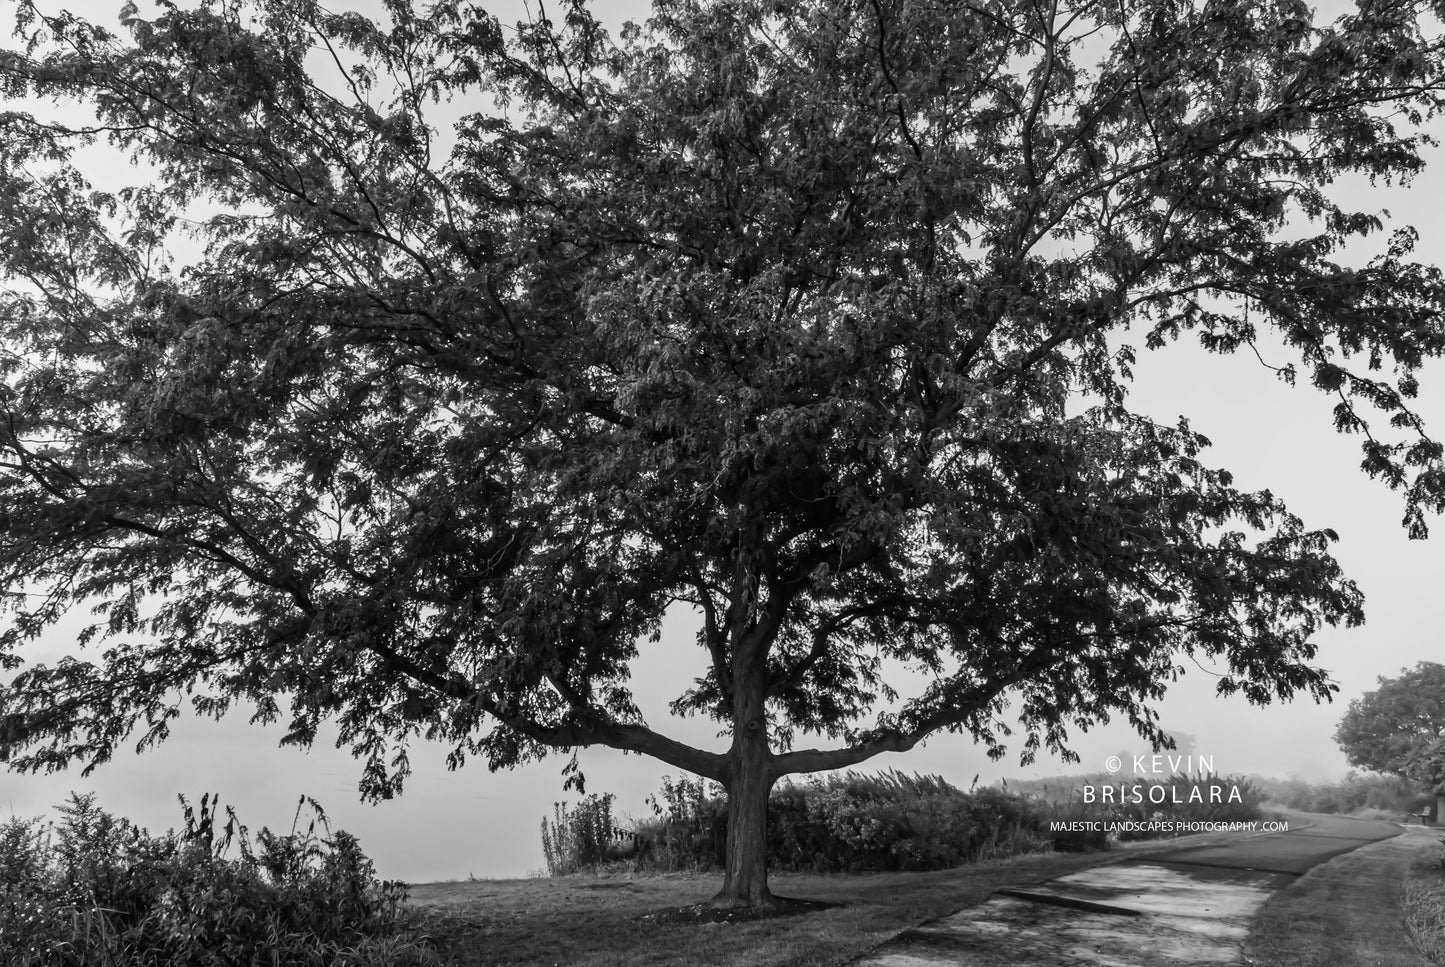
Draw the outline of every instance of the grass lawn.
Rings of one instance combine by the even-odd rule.
[[[1046,854],[940,872],[818,875],[775,873],[769,880],[777,895],[835,903],[839,906],[795,915],[736,923],[662,924],[655,922],[658,912],[707,901],[721,885],[720,873],[627,877],[570,876],[551,879],[446,883],[411,887],[411,902],[428,914],[435,928],[431,931],[459,967],[552,967],[560,964],[581,967],[669,965],[706,966],[835,965],[866,951],[906,927],[981,901],[997,888],[1036,881],[1109,860],[1109,853],[1091,854]]]
[[[658,923],[658,913],[708,900],[721,885],[721,874],[571,876],[548,879],[438,883],[410,887],[411,902],[427,916],[433,934],[459,967],[613,967],[683,967],[832,967],[867,951],[905,928],[983,901],[996,889],[1023,886],[1148,850],[1234,838],[1224,834],[1205,834],[1090,854],[1037,854],[939,872],[818,875],[775,873],[769,880],[776,895],[837,904],[830,908],[750,922],[701,924]]]
[[[1256,916],[1245,944],[1246,962],[1261,967],[1433,967],[1413,942],[1405,924],[1403,900],[1407,875],[1420,858],[1430,853],[1439,832],[1413,828],[1400,836],[1347,853],[1316,867],[1266,901]]]

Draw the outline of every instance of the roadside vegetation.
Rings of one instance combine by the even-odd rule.
[[[942,870],[993,859],[1033,853],[1109,848],[1110,842],[1172,835],[1161,826],[1125,831],[1116,836],[1099,829],[1056,830],[1056,824],[1105,821],[1248,821],[1262,818],[1261,793],[1253,782],[1239,777],[1177,776],[1136,784],[1140,792],[1119,796],[1117,777],[1083,776],[1035,786],[958,788],[942,778],[889,771],[874,775],[849,772],[778,785],[769,796],[767,858],[773,870],[822,873]],[[717,784],[669,778],[649,801],[654,815],[628,823],[618,819],[611,794],[594,794],[572,807],[559,803],[540,825],[546,871],[553,876],[613,870],[653,873],[720,870],[725,860],[726,796]],[[1111,802],[1104,801],[1100,790],[1111,785]]]
[[[1404,881],[1403,896],[1404,918],[1406,926],[1417,947],[1436,964],[1445,964],[1445,838],[1441,838],[1437,846],[1411,864]]]
[[[1267,800],[1287,808],[1307,812],[1346,815],[1362,818],[1400,821],[1409,815],[1419,815],[1424,808],[1434,805],[1435,797],[1422,791],[1419,784],[1398,776],[1367,772],[1351,771],[1342,779],[1329,782],[1311,783],[1296,777],[1285,779],[1253,777],[1254,782]]]
[[[1223,778],[1217,782],[1239,786],[1243,802],[1228,810],[1192,809],[1181,809],[1169,818],[1226,818],[1256,819],[1283,809],[1398,822],[1434,804],[1436,798],[1421,791],[1420,785],[1402,777],[1352,769],[1342,779],[1313,783],[1297,777],[1281,778],[1255,775]],[[1008,784],[1011,790],[1062,804],[1079,798],[1079,790],[1086,785],[1101,786],[1120,783],[1120,777],[1103,772],[1036,780],[1022,780]],[[1163,780],[1164,784],[1182,789],[1191,782],[1189,777],[1175,775]],[[1125,778],[1125,785],[1133,785],[1134,778]]]
[[[1115,839],[1122,842],[1173,837],[1180,833],[1168,824],[1211,822],[1253,822],[1265,818],[1264,796],[1253,778],[1213,775],[1121,776],[1105,772],[1017,782],[1005,786],[1017,794],[1038,802],[1051,823],[1062,821],[1111,821],[1141,824],[1132,829],[1126,828],[1114,836],[1095,830],[1054,834],[1055,849],[1104,849]]]
[[[401,883],[379,881],[355,837],[330,830],[320,806],[303,797],[292,830],[283,836],[261,828],[254,841],[230,809],[219,826],[218,803],[207,794],[195,808],[182,797],[184,829],[157,836],[98,807],[93,796],[72,794],[55,823],[13,818],[0,825],[0,960],[8,967],[219,967],[223,965],[282,965],[300,967],[428,967],[442,963],[422,932]],[[311,808],[310,822],[298,829],[305,804]]]

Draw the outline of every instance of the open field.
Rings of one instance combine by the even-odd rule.
[[[691,924],[658,922],[660,912],[706,901],[719,888],[720,874],[674,874],[662,876],[571,876],[548,879],[438,883],[410,887],[411,903],[428,915],[434,934],[459,967],[625,967],[683,967],[831,967],[865,952],[905,928],[982,901],[999,888],[1024,886],[1069,872],[1116,861],[1140,851],[1214,842],[1239,835],[1212,833],[1088,854],[1037,854],[938,872],[819,875],[774,874],[770,881],[776,894],[838,905],[810,912],[740,923]]]

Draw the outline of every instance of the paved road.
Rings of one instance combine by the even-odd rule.
[[[1189,848],[1151,854],[1134,861],[1193,867],[1206,877],[1211,869],[1233,869],[1301,875],[1314,866],[1335,856],[1401,834],[1402,828],[1394,823],[1321,815],[1312,815],[1313,826],[1306,828],[1294,826],[1287,832],[1258,835],[1229,843]]]
[[[1249,835],[1226,843],[1153,852],[1051,880],[1020,891],[1007,891],[980,905],[907,931],[855,963],[857,967],[1123,967],[1139,964],[1233,964],[1258,905],[1312,867],[1342,853],[1401,834],[1397,824],[1313,815],[1308,829],[1295,822],[1288,832]]]

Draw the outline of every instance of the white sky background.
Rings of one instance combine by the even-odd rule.
[[[1445,565],[1445,520],[1434,520],[1435,539],[1411,543],[1400,526],[1401,498],[1359,472],[1358,439],[1338,435],[1331,426],[1330,399],[1306,385],[1286,387],[1249,355],[1208,356],[1186,339],[1186,343],[1141,355],[1132,397],[1135,408],[1163,422],[1184,415],[1214,443],[1205,460],[1233,471],[1240,487],[1272,489],[1311,527],[1333,527],[1342,537],[1335,554],[1367,597],[1367,623],[1362,629],[1323,631],[1318,663],[1329,669],[1342,690],[1333,706],[1302,702],[1257,709],[1240,698],[1218,699],[1210,674],[1194,668],[1160,706],[1165,728],[1194,736],[1196,754],[1212,756],[1219,771],[1317,779],[1342,776],[1348,766],[1330,737],[1347,702],[1419,660],[1437,660],[1445,599],[1438,582]],[[538,825],[561,793],[561,757],[495,776],[476,761],[454,774],[443,767],[444,748],[413,747],[413,774],[401,799],[373,806],[357,801],[359,765],[324,732],[311,752],[277,748],[282,729],[249,726],[243,712],[223,721],[183,720],[161,748],[140,757],[121,749],[114,761],[82,780],[78,770],[51,776],[0,775],[0,817],[42,815],[72,790],[97,792],[101,805],[157,831],[179,824],[178,791],[197,801],[203,791],[217,792],[251,828],[289,829],[298,796],[307,793],[325,806],[335,826],[356,833],[382,875],[416,882],[453,878],[526,875],[542,866]],[[944,735],[905,755],[877,758],[869,766],[938,773],[960,785],[1006,777],[1097,771],[1110,753],[1150,751],[1124,723],[1075,737],[1082,766],[1069,766],[1049,757],[1024,770],[1014,756],[993,764],[967,738]],[[683,740],[723,747],[710,720],[673,720],[666,707],[700,668],[692,617],[676,613],[657,644],[643,644],[633,684],[650,723]],[[1438,214],[1445,191],[1445,156],[1408,190],[1351,183],[1338,189],[1364,209],[1390,209],[1397,224],[1414,222],[1422,237],[1417,259],[1445,262],[1445,231]],[[623,814],[646,815],[645,798],[671,769],[653,760],[605,749],[580,754],[589,790],[613,792]],[[1422,373],[1419,408],[1436,435],[1445,433],[1445,365],[1435,364]],[[595,10],[611,26],[646,16],[647,5],[636,0],[597,0]],[[522,15],[520,1],[487,4],[507,24]],[[91,0],[72,5],[91,17],[120,2]],[[44,645],[64,648],[66,629],[57,629]]]

